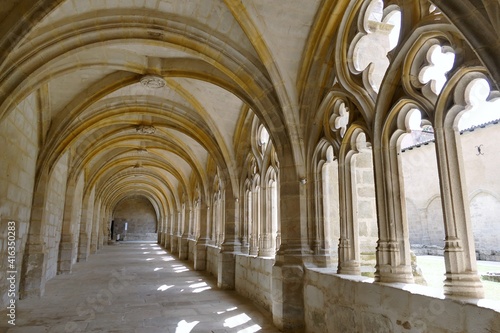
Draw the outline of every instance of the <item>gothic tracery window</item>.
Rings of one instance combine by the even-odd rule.
[[[465,111],[461,116],[458,123],[458,129],[462,131],[469,128],[482,125],[492,121],[500,119],[500,99],[496,98],[488,100],[490,93],[490,87],[488,82],[483,78],[478,78],[471,81],[467,86],[464,97],[467,104],[465,108]]]
[[[364,13],[361,17],[362,23],[360,26],[360,31],[353,41],[350,52],[352,59],[355,72],[364,72],[365,85],[376,93],[378,93],[382,81],[390,62],[387,56],[388,52],[395,48],[398,44],[401,22],[401,11],[396,7],[392,7],[384,9],[384,2],[381,0],[372,0],[366,8]]]
[[[419,81],[424,84],[430,83],[431,90],[434,94],[439,95],[447,80],[446,73],[450,71],[453,67],[455,56],[455,54],[447,48],[437,45],[432,45],[427,52],[427,60],[428,64],[422,68],[419,74]]]

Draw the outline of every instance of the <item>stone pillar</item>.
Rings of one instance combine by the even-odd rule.
[[[78,257],[79,262],[87,260],[90,253],[91,239],[91,230],[93,222],[94,200],[94,190],[92,190],[90,194],[85,195],[82,210],[82,214],[80,226]]]
[[[217,284],[220,289],[235,289],[235,275],[236,263],[235,258],[236,254],[241,253],[241,244],[238,238],[239,214],[239,198],[234,198],[232,190],[228,190],[221,199],[224,204],[225,212],[223,221],[224,237],[218,257],[218,279]]]
[[[252,198],[251,185],[249,184],[249,180],[247,180],[245,186],[243,202],[242,201],[240,206],[242,210],[241,221],[242,230],[241,231],[241,249],[242,253],[246,254],[250,254],[250,243],[249,226],[251,214],[250,211],[252,209],[251,205],[252,201],[251,196]]]
[[[20,282],[20,289],[19,298],[22,299],[32,297],[38,297],[43,296],[45,288],[46,278],[46,257],[47,251],[43,237],[43,227],[42,229],[45,208],[46,190],[48,178],[42,176],[37,189],[34,194],[34,198],[33,203],[28,237],[24,253],[24,257],[22,261],[22,272]]]
[[[340,224],[339,211],[339,186],[338,182],[339,176],[338,161],[334,160],[333,148],[329,147],[326,151],[325,160],[321,162],[314,168],[316,175],[311,172],[311,179],[315,179],[314,188],[310,189],[308,200],[310,209],[316,212],[315,217],[315,241],[312,243],[315,255],[314,260],[319,267],[330,267],[338,265],[338,238],[334,238],[333,234],[339,237]]]
[[[273,245],[274,243],[273,239],[271,221],[272,223],[271,198],[270,189],[267,183],[261,192],[260,199],[261,203],[260,214],[260,218],[261,224],[259,241],[258,256],[263,257],[270,257],[275,255],[275,249]]]
[[[379,237],[377,248],[377,262],[375,276],[375,281],[389,283],[393,282],[410,283],[414,282],[411,264],[409,237],[406,210],[406,205],[404,191],[404,184],[402,170],[402,162],[400,158],[399,149],[397,145],[398,136],[393,136],[392,141],[383,142],[383,148],[373,147],[373,154],[376,197]]]
[[[170,252],[173,254],[178,254],[178,222],[180,219],[180,211],[177,211],[179,212],[173,214],[174,219],[173,219],[171,224],[172,226],[170,244]]]
[[[70,274],[72,270],[72,260],[74,253],[77,249],[74,245],[74,235],[69,233],[65,233],[61,235],[61,239],[59,251],[58,274]]]
[[[477,272],[474,241],[471,226],[469,206],[462,156],[459,132],[450,126],[436,126],[435,131],[436,150],[444,221],[445,225],[445,247],[444,254],[446,270],[444,285],[444,295],[478,298],[484,297],[484,293],[480,278]]]
[[[353,196],[351,166],[352,157],[356,152],[351,150],[344,154],[341,153],[339,161],[339,196],[340,234],[338,254],[339,259],[338,268],[338,274],[360,275],[360,271],[359,252],[357,244],[357,237],[355,225],[355,218],[353,208]]]
[[[260,193],[261,193],[260,187],[258,184],[254,184],[252,188],[252,193],[251,191],[252,199],[252,205],[248,208],[251,209],[251,232],[249,236],[249,255],[257,256],[259,252],[259,239],[261,223],[261,203],[260,199],[261,199]]]
[[[162,231],[159,227],[157,235],[157,240],[158,244],[162,246],[164,243],[164,234],[163,229]]]
[[[199,230],[196,230],[197,239],[194,251],[194,270],[206,270],[207,250],[207,244],[209,243],[208,232],[208,228],[210,216],[210,212],[207,208],[206,202],[202,201],[199,205]]]
[[[72,272],[73,258],[76,258],[78,249],[78,238],[75,234],[80,225],[81,211],[82,197],[75,197],[78,195],[77,190],[77,179],[69,179],[66,191],[66,198],[63,217],[63,223],[61,233],[61,240],[59,248],[58,270],[58,274],[68,274]],[[83,181],[80,185],[83,186]],[[82,189],[79,189],[80,194]]]
[[[79,236],[79,238],[78,257],[77,258],[78,262],[83,262],[87,260],[90,253],[90,242],[91,238],[89,233],[83,232],[81,232]]]
[[[187,260],[189,256],[189,226],[192,222],[193,216],[193,211],[191,207],[185,206],[183,212],[183,217],[181,227],[182,228],[181,233],[179,248],[179,259],[183,260]]]
[[[47,252],[46,245],[43,239],[45,207],[46,203],[46,199],[49,177],[47,172],[42,174],[38,185],[34,193],[28,237],[24,253],[24,257],[22,261],[22,272],[19,286],[20,286],[19,298],[22,299],[32,297],[38,297],[43,296],[45,288],[46,278],[46,256]]]
[[[272,308],[273,322],[279,329],[285,332],[304,332],[304,307],[303,280],[305,277],[303,265],[301,256],[285,255],[278,255],[272,271],[272,297],[273,303]]]
[[[101,213],[101,222],[97,247],[97,250],[101,250],[105,243],[107,244],[108,243],[104,241],[108,239],[108,230],[109,232],[108,225],[109,225],[106,218],[103,217],[104,214]]]
[[[163,233],[164,226],[163,225],[163,214],[160,212],[157,217],[157,221],[155,229],[157,236],[156,240],[157,244],[161,246],[162,245]]]
[[[23,272],[20,284],[20,291],[19,298],[22,299],[33,297],[38,297],[43,296],[45,290],[46,276],[45,272],[46,250],[44,244],[34,235],[30,235],[27,243],[23,260]]]
[[[164,243],[163,245],[166,250],[170,251],[171,247],[172,229],[172,225],[174,217],[175,216],[171,213],[165,223],[165,234]]]
[[[98,242],[99,234],[101,226],[100,223],[100,200],[98,206],[94,205],[94,208],[92,212],[93,214],[92,223],[91,230],[92,228],[91,237],[90,254],[94,254],[97,252],[98,248]]]
[[[308,243],[306,197],[307,179],[297,179],[296,168],[291,160],[279,161],[283,163],[280,168],[280,203],[281,245],[276,255],[272,273],[272,304],[273,322],[280,329],[287,332],[304,332],[305,326],[304,299],[303,290],[304,270],[303,266],[305,257],[310,257],[313,253]]]

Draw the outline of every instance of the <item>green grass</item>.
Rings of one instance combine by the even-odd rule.
[[[420,268],[428,286],[431,287],[442,289],[445,271],[444,257],[434,256],[417,256],[417,264]],[[486,299],[500,300],[500,282],[495,282],[482,280]],[[477,266],[479,274],[483,274],[489,272],[500,272],[500,262],[478,261]]]

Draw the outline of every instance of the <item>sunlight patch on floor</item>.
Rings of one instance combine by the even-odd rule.
[[[198,321],[190,322],[190,323],[184,320],[183,320],[179,322],[175,332],[178,333],[187,333],[191,332],[194,327],[200,322]]]
[[[252,333],[260,331],[262,329],[260,325],[255,324],[247,328],[237,331],[237,333]]]
[[[182,265],[172,265],[173,268],[176,273],[179,273],[189,271],[189,270],[186,266]]]
[[[252,319],[247,315],[244,313],[237,315],[226,319],[224,322],[224,327],[226,327],[233,328],[246,323]]]
[[[163,285],[161,286],[156,290],[160,291],[164,291],[172,287],[174,287],[174,285],[169,285],[171,286],[167,285]]]

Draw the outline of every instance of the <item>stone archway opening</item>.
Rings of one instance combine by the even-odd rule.
[[[113,211],[113,239],[119,241],[157,241],[157,214],[152,204],[146,197],[139,195],[132,195],[121,200],[115,207]]]

